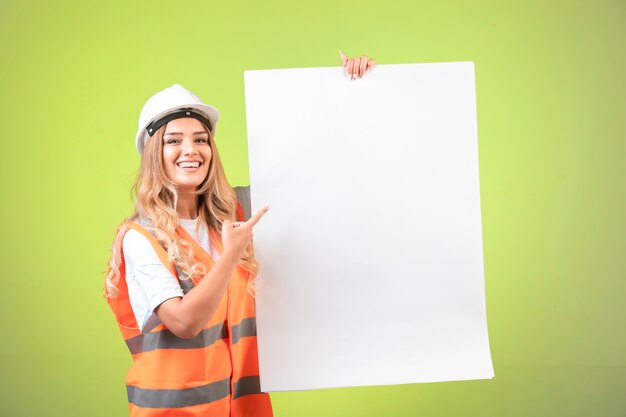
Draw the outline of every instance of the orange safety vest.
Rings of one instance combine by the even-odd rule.
[[[196,337],[189,339],[178,338],[161,323],[145,335],[141,333],[130,304],[125,276],[125,264],[122,257],[117,297],[107,299],[132,356],[133,361],[125,380],[131,417],[176,417],[180,416],[225,417],[273,417],[269,395],[260,391],[254,299],[247,291],[248,272],[238,265],[229,281],[227,290],[217,310]],[[163,263],[174,276],[178,277],[174,264],[167,261],[167,253],[151,234],[142,226],[132,223],[117,232],[125,233],[131,228],[141,233],[149,240]],[[198,261],[204,264],[208,272],[215,262],[180,225],[177,229],[179,236],[191,243]],[[222,250],[221,239],[212,228],[209,235],[221,254]],[[180,281],[184,293],[188,292],[198,281],[194,279]],[[114,248],[121,256],[123,235],[119,237],[119,247]]]

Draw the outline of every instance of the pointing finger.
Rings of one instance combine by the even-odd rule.
[[[260,210],[246,222],[248,224],[252,226],[252,227],[256,225],[263,215],[269,210],[269,206],[265,206]]]

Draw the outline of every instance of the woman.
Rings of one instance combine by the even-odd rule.
[[[227,182],[214,140],[218,111],[178,84],[151,96],[142,109],[136,143],[142,157],[140,170],[134,186],[136,211],[118,227],[106,280],[106,295],[134,361],[125,379],[131,416],[273,416],[269,395],[260,391],[254,304],[254,280],[258,267],[252,251],[252,228],[269,209],[265,206],[245,222],[234,191]],[[365,57],[349,59],[341,52],[342,62],[350,79],[358,78],[375,65],[375,60]]]

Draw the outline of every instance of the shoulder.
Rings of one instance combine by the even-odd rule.
[[[123,239],[124,245],[129,244],[134,244],[147,242],[153,245],[157,245],[153,230],[150,223],[141,219],[138,219],[124,224],[118,228],[118,240]],[[121,233],[124,236],[120,236]]]
[[[118,235],[117,239],[122,238],[123,246],[124,249],[132,247],[139,245],[151,244],[152,236],[149,231],[147,227],[139,222],[130,222],[125,224],[118,229]],[[123,236],[119,236],[119,234],[123,234]]]
[[[156,253],[151,243],[146,236],[131,227],[126,232],[123,238],[122,246],[125,258],[130,258],[135,259],[150,255],[150,257],[156,256]]]
[[[156,239],[152,234],[149,229],[136,223],[131,223],[126,226],[125,234],[122,243],[123,254],[126,261],[130,264],[137,266],[155,264],[162,264],[174,275],[175,267],[167,252]]]
[[[125,252],[129,249],[133,249],[146,246],[152,246],[146,236],[136,230],[130,227],[125,233],[123,239],[123,248]]]

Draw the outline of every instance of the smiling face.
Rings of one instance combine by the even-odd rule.
[[[203,124],[195,118],[179,118],[169,122],[166,127],[163,138],[163,164],[166,176],[175,183],[180,191],[194,191],[204,181],[207,176],[212,155],[211,148],[209,144],[209,134]]]

